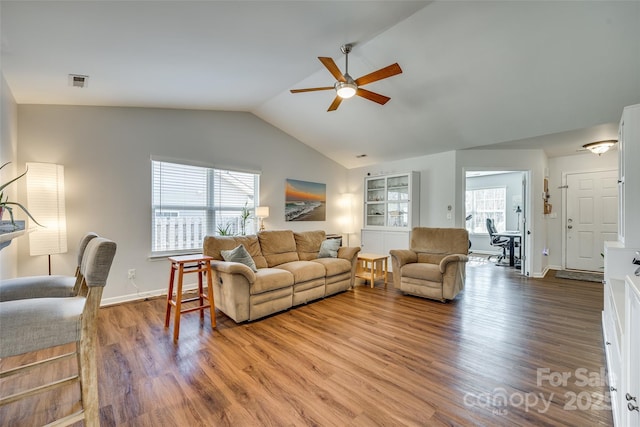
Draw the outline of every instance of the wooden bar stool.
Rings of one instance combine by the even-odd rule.
[[[177,341],[179,336],[180,320],[181,314],[196,311],[200,311],[200,316],[201,322],[204,322],[204,310],[209,307],[210,311],[211,327],[216,328],[215,308],[212,281],[212,274],[210,261],[214,258],[200,254],[180,256],[168,257],[171,265],[165,322],[165,328],[169,327],[171,307],[175,307],[173,339]],[[190,273],[198,273],[198,296],[182,300],[183,282],[184,275]],[[198,301],[198,306],[183,309],[181,304]],[[173,298],[174,284],[175,272],[179,273],[175,299]],[[207,292],[204,294],[202,274],[205,273],[207,278]],[[205,305],[205,298],[207,302]]]

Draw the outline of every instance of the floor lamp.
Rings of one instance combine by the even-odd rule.
[[[31,227],[36,226],[35,230],[29,234],[30,256],[43,255],[48,255],[49,276],[51,273],[51,254],[67,253],[67,242],[64,183],[64,166],[47,163],[27,163],[27,197],[28,209],[31,214],[43,227],[31,223]]]

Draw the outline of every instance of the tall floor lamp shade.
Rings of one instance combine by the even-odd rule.
[[[30,256],[43,255],[48,255],[49,273],[51,275],[51,254],[67,253],[66,213],[65,207],[64,166],[46,163],[27,163],[27,197],[28,209],[31,214],[43,227],[37,226],[35,230],[29,234]]]

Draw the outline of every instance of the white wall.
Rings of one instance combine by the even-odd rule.
[[[0,171],[0,182],[4,183],[16,176],[17,169],[16,165],[17,161],[17,132],[18,126],[17,105],[10,89],[3,75],[0,74],[1,79],[0,98],[0,165],[10,162],[12,162]],[[22,237],[15,239],[7,246],[0,251],[0,279],[6,278],[15,277],[17,273],[17,251],[18,245],[27,237]],[[17,182],[4,189],[4,194],[8,196],[10,200],[15,201],[17,196]]]
[[[249,113],[138,108],[20,105],[18,109],[18,126],[19,134],[18,157],[20,167],[26,162],[50,162],[65,165],[66,203],[69,254],[52,256],[53,274],[70,274],[74,271],[77,243],[85,232],[94,231],[117,242],[118,248],[104,296],[104,303],[115,302],[136,296],[135,288],[127,281],[127,270],[134,267],[137,271],[136,282],[142,292],[166,290],[169,268],[167,260],[149,260],[151,232],[151,181],[150,156],[188,160],[216,166],[261,171],[260,204],[270,206],[270,217],[264,221],[267,229],[321,230],[339,232],[335,218],[339,218],[338,195],[346,192],[347,170],[286,134]],[[284,222],[284,186],[287,178],[327,183],[327,222]],[[29,257],[28,244],[20,245],[18,255],[19,275],[46,274],[46,256]]]
[[[381,163],[373,166],[352,169],[348,171],[349,181],[349,192],[353,194],[355,207],[353,215],[354,227],[355,232],[350,241],[352,245],[360,244],[360,231],[363,225],[364,181],[367,174],[375,175],[414,171],[420,172],[420,217],[418,225],[436,227],[454,227],[454,218],[452,214],[451,219],[447,219],[449,204],[454,210],[455,200],[454,172],[455,158],[455,151],[448,152],[398,161]]]
[[[549,266],[555,269],[562,269],[565,264],[562,237],[565,230],[563,224],[563,211],[566,201],[566,192],[560,187],[566,184],[562,179],[564,174],[569,173],[592,172],[618,169],[618,152],[614,149],[600,156],[589,153],[582,153],[570,156],[558,157],[549,159],[549,184],[550,202],[553,206],[553,214],[545,217],[547,223],[549,255],[548,260]]]

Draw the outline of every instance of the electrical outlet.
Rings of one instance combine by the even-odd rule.
[[[128,272],[128,279],[135,279],[136,275],[136,270],[134,269],[129,269]]]

